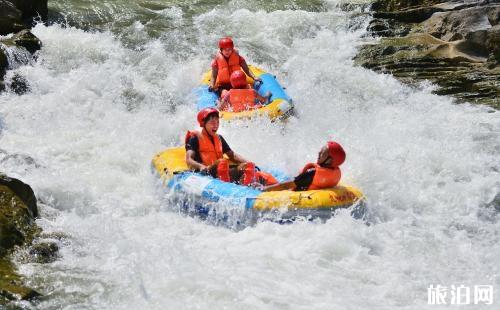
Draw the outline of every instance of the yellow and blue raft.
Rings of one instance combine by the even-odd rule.
[[[221,118],[226,120],[243,119],[252,118],[258,116],[266,116],[273,120],[280,118],[285,118],[293,113],[293,107],[292,100],[281,86],[273,75],[255,66],[249,65],[249,69],[254,75],[262,80],[262,82],[255,86],[256,91],[262,96],[269,92],[272,94],[269,102],[262,107],[240,112],[220,111]],[[195,89],[195,93],[198,97],[197,104],[198,111],[208,107],[216,107],[217,105],[218,96],[213,92],[209,91],[209,88],[211,76],[211,69],[203,75],[201,85]]]
[[[264,192],[254,188],[221,181],[189,170],[185,160],[185,147],[172,147],[159,153],[152,159],[152,169],[161,179],[162,187],[167,189],[177,197],[179,204],[184,211],[202,217],[217,216],[219,220],[225,221],[230,217],[236,217],[238,221],[252,221],[268,218],[279,221],[289,221],[301,217],[309,219],[319,218],[324,219],[330,218],[336,209],[355,206],[351,212],[354,217],[358,218],[363,216],[364,208],[363,203],[363,194],[356,188],[344,185],[340,185],[330,189],[302,191],[292,191],[286,190],[282,191]],[[268,171],[281,182],[291,179],[282,173],[275,171]],[[217,211],[217,205],[224,208],[223,212]]]

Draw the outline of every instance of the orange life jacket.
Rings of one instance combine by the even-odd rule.
[[[261,171],[257,171],[254,163],[250,162],[247,162],[244,169],[241,183],[244,185],[249,185],[255,182],[259,183],[263,185],[272,185],[278,183],[278,181],[269,173]]]
[[[219,86],[225,84],[230,84],[230,77],[232,72],[236,71],[241,70],[240,61],[240,57],[236,49],[234,49],[227,61],[220,51],[217,54],[216,59],[218,70],[215,86]]]
[[[223,152],[221,140],[217,134],[213,137],[209,136],[209,134],[203,129],[202,132],[194,131],[188,131],[186,135],[185,141],[186,143],[193,136],[197,136],[199,144],[199,153],[203,164],[207,166],[211,165],[217,160],[223,158]],[[211,138],[213,138],[213,143],[211,139]]]
[[[228,93],[228,97],[231,108],[233,112],[239,112],[251,109],[256,107],[256,99],[257,99],[255,90],[251,88],[247,88],[245,89],[231,89]]]
[[[303,173],[310,169],[315,168],[315,173],[312,182],[308,189],[309,190],[330,188],[336,186],[339,182],[341,178],[341,172],[338,167],[330,168],[323,167],[315,163],[309,163],[302,169],[302,173]]]
[[[256,174],[257,181],[261,184],[266,186],[271,185],[277,184],[278,182],[275,177],[271,174],[266,172],[261,171],[257,171]]]

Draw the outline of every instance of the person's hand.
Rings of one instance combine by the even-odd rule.
[[[217,91],[217,88],[211,85],[208,87],[208,91],[211,92],[213,92]]]
[[[249,186],[255,189],[263,191],[265,187],[265,186],[257,182],[255,182],[248,185]]]
[[[208,167],[207,167],[203,165],[202,164],[202,168],[200,168],[200,173],[204,175],[208,175],[209,174],[208,169]]]

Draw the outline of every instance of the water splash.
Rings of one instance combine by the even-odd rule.
[[[35,307],[45,309],[60,307],[121,309],[208,308],[276,309],[391,308],[423,309],[429,284],[498,284],[498,224],[495,211],[485,218],[482,214],[500,192],[498,155],[500,122],[497,112],[485,107],[453,104],[452,98],[435,96],[428,85],[410,89],[389,76],[377,74],[351,64],[363,31],[349,28],[349,15],[328,2],[324,9],[238,9],[236,0],[229,6],[221,6],[190,14],[173,9],[172,19],[183,27],[151,35],[148,20],[134,21],[134,8],[103,31],[89,31],[57,25],[35,27],[34,32],[44,43],[36,64],[17,68],[30,81],[31,92],[20,97],[6,92],[0,95],[0,114],[4,123],[0,142],[5,152],[30,155],[39,165],[19,169],[11,160],[0,164],[1,169],[32,184],[47,216],[38,222],[47,232],[63,232],[69,237],[61,242],[61,258],[50,265],[19,264],[20,271],[32,279],[32,285],[49,296]],[[344,144],[348,157],[343,169],[344,181],[361,188],[368,198],[374,224],[369,226],[353,219],[347,210],[324,224],[301,222],[291,225],[260,223],[237,233],[164,210],[148,167],[153,154],[167,146],[177,145],[185,130],[195,128],[195,101],[191,93],[209,62],[220,34],[233,35],[241,52],[249,61],[276,73],[296,102],[297,116],[282,124],[260,120],[222,125],[221,132],[233,149],[262,166],[274,166],[294,174],[315,155],[325,140],[335,139]],[[124,21],[133,27],[115,26]],[[242,27],[241,20],[254,21]]]

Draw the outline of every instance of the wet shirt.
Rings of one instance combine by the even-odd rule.
[[[202,164],[202,160],[199,151],[199,140],[197,136],[192,136],[188,141],[185,146],[186,151],[191,150],[195,152],[194,160]],[[231,149],[225,140],[220,134],[219,136],[222,146],[222,150],[224,154],[231,151]],[[212,139],[212,137],[209,138]]]
[[[295,177],[294,182],[296,186],[296,191],[306,191],[312,183],[316,170],[314,169],[308,169],[307,171],[302,173]]]

